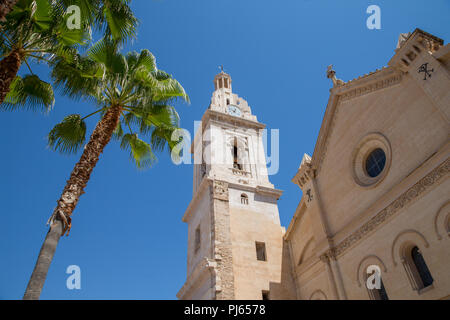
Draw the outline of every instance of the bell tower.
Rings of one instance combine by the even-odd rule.
[[[201,123],[197,130],[191,149],[194,158],[193,197],[182,219],[188,226],[187,280],[176,296],[180,299],[244,299],[257,300],[270,298],[270,283],[279,283],[281,278],[281,265],[284,228],[280,224],[277,201],[283,192],[272,185],[269,180],[263,141],[263,132],[266,126],[257,120],[246,100],[232,92],[231,77],[222,70],[214,79],[214,89],[210,105],[203,115]]]

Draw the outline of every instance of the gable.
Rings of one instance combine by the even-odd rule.
[[[316,168],[317,179],[325,209],[327,213],[332,233],[339,231],[396,185],[429,158],[448,141],[448,124],[427,96],[414,80],[406,76],[400,76],[400,80],[396,80],[398,75],[393,69],[390,75],[386,72],[387,79],[378,81],[387,85],[363,94],[361,88],[352,91],[361,93],[353,96],[341,88],[341,95],[334,94],[337,100],[333,117],[323,129],[328,131],[324,145],[314,157]],[[376,135],[385,140],[387,158],[385,176],[375,184],[366,186],[359,183],[355,171],[355,156],[358,152],[362,141],[372,135]],[[364,162],[365,155],[361,155],[359,162]],[[377,86],[376,81],[369,84]]]
[[[338,105],[340,105],[344,102],[359,98],[369,94],[375,94],[379,91],[400,83],[402,79],[402,74],[391,67],[381,69],[345,83],[344,85],[332,88],[322,124],[312,158],[312,165],[319,173],[324,158],[326,154],[330,136],[332,135],[336,120],[339,110]]]

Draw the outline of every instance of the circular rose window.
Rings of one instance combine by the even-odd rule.
[[[390,165],[391,159],[391,149],[388,140],[382,135],[378,133],[371,133],[363,138],[358,144],[353,153],[352,162],[352,166],[354,178],[357,183],[362,186],[373,186],[380,182],[386,175]]]

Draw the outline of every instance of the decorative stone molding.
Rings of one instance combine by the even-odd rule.
[[[427,53],[432,54],[440,49],[443,45],[443,40],[428,33],[420,29],[416,29],[415,31],[402,41],[400,46],[396,49],[396,53],[387,64],[405,72],[408,72],[410,67],[413,63],[413,62],[422,51],[429,52]]]
[[[379,80],[375,82],[369,83],[363,86],[358,87],[354,89],[347,91],[340,96],[340,101],[346,101],[358,97],[389,87],[399,83],[402,81],[402,76],[399,72],[393,75],[384,79]]]
[[[214,180],[213,187],[213,198],[216,199],[225,201],[229,201],[228,184],[227,182]]]
[[[283,193],[283,192],[284,191],[280,190],[259,185],[255,187],[255,192],[261,195],[269,196],[270,197],[274,197],[277,199],[279,199]]]
[[[251,179],[252,175],[251,172],[246,171],[233,168],[230,168],[231,172],[232,170],[233,175],[235,175],[243,177],[250,177]]]
[[[324,263],[328,263],[329,261],[329,257],[327,253],[323,253],[325,254],[320,255],[319,259]]]
[[[336,255],[334,249],[335,248],[330,248],[332,249],[329,249],[319,257],[320,260],[325,263],[329,263],[332,260],[336,260]]]
[[[205,113],[202,119],[202,123],[206,124],[210,121],[223,125],[224,121],[226,124],[227,122],[233,125],[247,128],[260,129],[264,129],[266,126],[263,124],[254,120],[247,119],[238,117],[232,116],[228,114],[208,109]]]
[[[314,178],[314,171],[311,164],[311,158],[308,154],[304,154],[301,164],[296,174],[292,180],[291,181],[296,184],[303,190],[304,186],[310,181],[310,179]]]
[[[311,165],[316,171],[318,175],[321,168],[328,146],[329,137],[333,130],[339,110],[338,110],[337,106],[339,102],[339,96],[332,93],[330,96],[328,104],[326,109],[324,118],[313,154],[312,158]]]
[[[420,180],[413,186],[406,191],[399,197],[385,208],[364,224],[357,230],[347,237],[332,249],[333,255],[337,256],[340,255],[386,221],[408,204],[420,195],[426,192],[436,183],[446,176],[450,171],[450,157]]]

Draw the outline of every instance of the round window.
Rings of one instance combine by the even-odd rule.
[[[366,160],[365,164],[365,168],[368,175],[373,178],[376,177],[381,174],[386,164],[386,155],[382,148],[377,148],[370,153]]]
[[[391,149],[389,141],[381,133],[370,133],[361,139],[354,150],[352,156],[352,161],[351,163],[353,171],[353,176],[356,183],[364,187],[373,187],[383,180],[388,173],[391,162]]]

